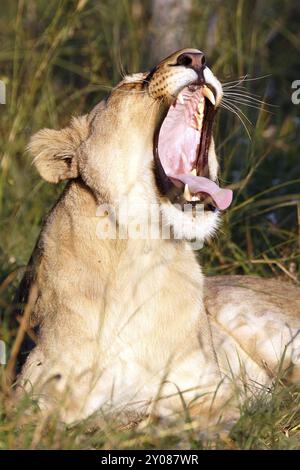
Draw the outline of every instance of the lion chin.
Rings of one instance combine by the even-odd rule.
[[[30,304],[31,314],[29,327],[37,331],[37,343],[28,356],[18,380],[18,393],[35,393],[44,412],[59,411],[62,420],[72,422],[98,412],[116,415],[135,413],[140,416],[152,414],[172,418],[186,407],[202,428],[207,430],[217,422],[234,422],[240,397],[236,390],[269,386],[281,366],[292,380],[299,380],[299,290],[292,286],[272,281],[246,277],[210,278],[205,282],[194,252],[217,230],[221,213],[231,205],[232,190],[218,186],[218,164],[212,134],[214,119],[222,99],[222,86],[205,63],[204,53],[196,49],[183,49],[166,58],[149,72],[128,76],[115,87],[107,98],[98,104],[89,114],[72,119],[69,126],[61,130],[43,129],[33,136],[29,145],[37,170],[46,181],[53,183],[69,180],[63,193],[46,220],[19,291],[19,301]]]

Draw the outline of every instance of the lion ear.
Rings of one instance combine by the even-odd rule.
[[[78,150],[81,144],[87,138],[88,126],[86,116],[72,119],[70,126],[61,130],[43,129],[35,134],[31,139],[28,148],[34,158],[33,162],[41,176],[47,181],[53,183],[57,183],[62,180],[76,178],[78,175]]]

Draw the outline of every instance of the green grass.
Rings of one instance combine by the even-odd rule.
[[[0,283],[1,337],[10,345],[16,333],[8,327],[12,298],[19,280],[21,268],[26,265],[38,235],[43,218],[62,190],[62,186],[52,186],[40,180],[25,151],[30,135],[42,127],[60,127],[67,123],[71,115],[85,113],[105,96],[108,87],[118,82],[123,69],[133,72],[147,69],[152,66],[149,48],[149,34],[152,30],[150,1],[109,0],[105,1],[3,0],[1,4],[0,35],[0,77],[7,85],[7,105],[0,105],[0,234]],[[276,107],[258,110],[248,107],[241,108],[254,125],[249,127],[251,141],[238,119],[226,110],[221,110],[216,127],[216,140],[222,168],[222,181],[235,187],[234,205],[224,216],[224,223],[216,239],[198,254],[206,274],[250,273],[265,276],[284,277],[292,282],[299,282],[300,212],[300,172],[299,107],[291,103],[291,82],[299,78],[299,7],[296,1],[280,0],[255,1],[229,0],[225,2],[196,0],[187,31],[190,45],[206,51],[215,74],[225,83],[247,74],[252,78],[269,75],[265,78],[244,82],[247,91],[256,94]],[[200,442],[197,431],[179,419],[173,426],[165,428],[163,424],[150,424],[122,432],[114,423],[108,422],[97,428],[87,422],[69,430],[59,425],[53,417],[47,422],[40,422],[37,417],[24,418],[24,410],[31,407],[32,403],[22,403],[18,409],[10,409],[1,390],[2,418],[0,425],[0,448],[176,448],[185,446],[191,448],[299,448],[299,392],[283,385],[273,390],[272,397],[258,396],[241,410],[241,418],[228,439],[206,443]]]
[[[49,416],[41,418],[36,404],[31,398],[26,397],[17,406],[8,399],[2,401],[2,417],[0,427],[0,449],[96,449],[100,450],[111,449],[189,449],[193,450],[218,449],[229,449],[233,450],[244,449],[299,449],[300,435],[300,393],[298,388],[285,386],[283,381],[279,381],[269,390],[261,390],[246,400],[240,407],[241,417],[229,433],[220,433],[217,437],[208,439],[201,434],[196,423],[184,412],[172,422],[142,421],[123,428],[118,421],[101,415],[97,415],[70,427],[61,423],[53,413]]]

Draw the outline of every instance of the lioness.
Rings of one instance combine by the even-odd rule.
[[[49,182],[69,181],[61,197],[47,218],[21,288],[23,302],[34,287],[37,292],[30,321],[32,327],[38,327],[37,345],[28,357],[19,380],[25,389],[40,394],[42,403],[47,409],[58,403],[63,419],[69,422],[86,417],[99,410],[128,411],[166,416],[182,411],[184,405],[190,408],[190,412],[206,421],[216,419],[232,396],[237,385],[262,386],[269,383],[277,372],[282,357],[281,365],[295,381],[299,376],[299,353],[300,299],[298,288],[273,281],[244,277],[203,279],[192,243],[205,241],[217,228],[221,212],[231,204],[232,191],[219,187],[217,180],[218,166],[212,135],[214,117],[222,99],[222,85],[205,64],[204,54],[196,49],[183,49],[166,58],[151,71],[127,76],[89,114],[72,119],[71,124],[62,130],[43,129],[32,137],[29,147],[40,175]],[[156,223],[150,227],[145,223],[154,212]]]

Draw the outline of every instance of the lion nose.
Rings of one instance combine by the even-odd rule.
[[[192,68],[196,71],[199,72],[204,68],[205,64],[206,61],[205,56],[202,52],[192,52],[190,53],[183,53],[178,56],[177,61],[177,65],[182,65],[187,67]]]

